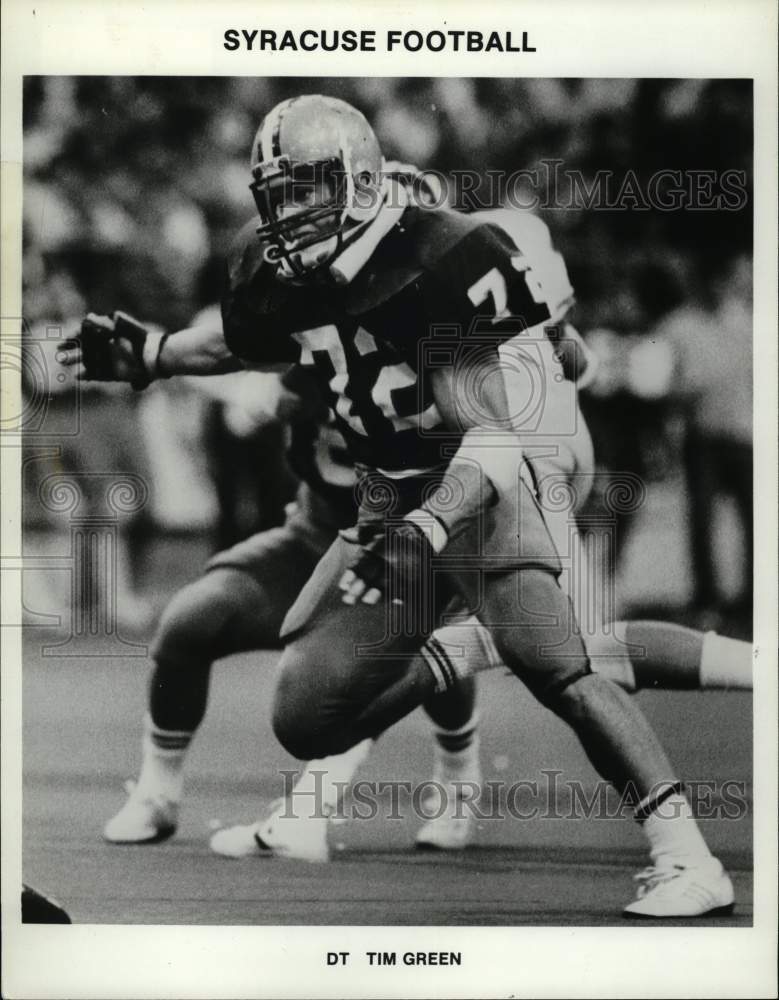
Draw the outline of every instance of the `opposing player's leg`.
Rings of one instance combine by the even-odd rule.
[[[588,549],[582,544],[577,525],[577,512],[587,498],[591,482],[591,465],[572,463],[565,448],[556,448],[531,459],[540,511],[565,568],[558,581],[572,601],[576,617],[582,627],[584,640],[593,670],[629,691],[644,689],[752,689],[752,649],[750,643],[723,637],[713,632],[702,632],[672,623],[655,621],[608,621],[602,605],[611,606],[614,600],[602,600],[606,587],[613,584],[613,576],[602,581],[597,578],[604,568],[588,557]],[[626,479],[623,489],[629,497],[634,485]]]
[[[722,636],[712,631],[704,633],[687,627],[665,622],[636,620],[612,622],[601,634],[586,638],[586,643],[593,670],[617,683],[627,691],[647,689],[690,690],[751,690],[753,685],[753,656],[751,643]]]
[[[658,621],[622,620],[608,623],[599,634],[583,636],[592,670],[613,681],[629,692],[646,689],[661,690],[751,690],[753,685],[753,656],[751,643],[722,636],[714,632],[703,632],[676,624]],[[440,658],[445,657],[453,668],[466,675],[503,666],[490,635],[474,615],[462,621],[437,630],[432,642]],[[429,643],[423,651],[435,667],[435,657],[428,649]]]
[[[144,843],[165,839],[175,832],[188,748],[205,714],[213,661],[234,653],[278,645],[278,633],[285,614],[321,553],[287,525],[255,536],[213,558],[205,575],[177,593],[164,611],[152,648],[154,665],[149,690],[149,705],[144,725],[141,772],[137,783],[129,784],[129,798],[122,810],[105,825],[104,836],[113,843]]]
[[[656,690],[752,689],[752,650],[750,644],[668,623],[645,621],[618,621],[584,641],[592,670],[630,692],[648,688]],[[432,794],[428,803],[433,817],[424,824],[417,835],[417,845],[422,848],[459,849],[467,844],[473,833],[474,813],[463,800],[478,793],[481,783],[478,750],[479,742],[474,720],[467,719],[459,731],[436,733],[436,749],[433,782],[443,787],[443,804]],[[462,677],[459,687],[465,689],[475,673],[504,666],[489,633],[474,615],[461,622],[439,628],[421,650],[432,670],[458,672]],[[458,693],[456,688],[435,698],[445,699]]]

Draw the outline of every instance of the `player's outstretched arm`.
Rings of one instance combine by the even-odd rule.
[[[145,388],[151,381],[176,375],[215,375],[239,370],[244,366],[227,348],[220,319],[169,334],[148,328],[125,313],[117,312],[112,317],[89,314],[82,323],[79,335],[65,342],[59,354],[60,363],[75,369],[76,377],[82,380],[127,382],[139,389]]]
[[[209,375],[224,374],[241,370],[244,366],[238,358],[230,351],[225,342],[221,322],[211,325],[199,325],[182,330],[170,335],[160,346],[156,364],[158,377],[169,377],[173,375]]]

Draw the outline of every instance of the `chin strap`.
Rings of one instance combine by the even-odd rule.
[[[338,284],[347,284],[351,282],[372,255],[380,242],[400,219],[408,204],[408,195],[405,187],[399,183],[389,180],[382,204],[376,216],[367,225],[359,237],[344,250],[330,266],[329,271],[332,278]]]

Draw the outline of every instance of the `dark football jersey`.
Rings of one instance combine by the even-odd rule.
[[[431,374],[435,367],[455,364],[459,353],[475,347],[492,349],[521,332],[557,320],[538,279],[510,236],[499,226],[453,212],[409,207],[350,285],[343,287],[286,284],[275,280],[263,259],[263,246],[255,235],[256,222],[243,229],[230,260],[228,286],[222,304],[225,338],[230,349],[247,364],[296,363],[314,376],[355,462],[400,476],[446,464],[462,434],[444,424],[431,392]]]
[[[333,521],[340,527],[345,527],[354,523],[356,512],[355,488],[356,478],[353,464],[349,455],[346,443],[332,420],[324,423],[309,421],[293,424],[287,456],[289,465],[298,477],[328,504]]]

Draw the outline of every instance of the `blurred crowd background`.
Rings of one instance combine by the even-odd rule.
[[[373,122],[386,156],[447,174],[454,170],[513,171],[558,158],[564,171],[634,173],[644,181],[657,170],[742,171],[752,191],[752,82],[735,80],[292,79],[33,77],[26,79],[24,106],[24,317],[27,438],[23,487],[27,553],[51,552],[67,533],[61,518],[40,502],[40,484],[52,470],[133,471],[149,482],[150,500],[125,525],[120,589],[128,627],[152,619],[163,593],[199,572],[204,554],[279,521],[295,485],[282,460],[283,431],[245,419],[228,381],[184,380],[156,384],[142,395],[120,386],[83,389],[78,433],[71,432],[76,391],[52,360],[58,343],[87,312],[120,309],[173,331],[219,300],[225,253],[236,230],[253,214],[247,168],[252,139],[263,114],[281,98],[320,91],[354,102]],[[620,513],[617,540],[618,610],[654,611],[737,635],[751,633],[752,525],[752,197],[739,211],[594,211],[580,205],[539,210],[566,260],[577,297],[575,322],[600,361],[596,377],[582,395],[604,484],[618,472],[639,476],[648,487],[644,504]],[[32,619],[45,615],[47,578],[39,572],[25,599]]]

